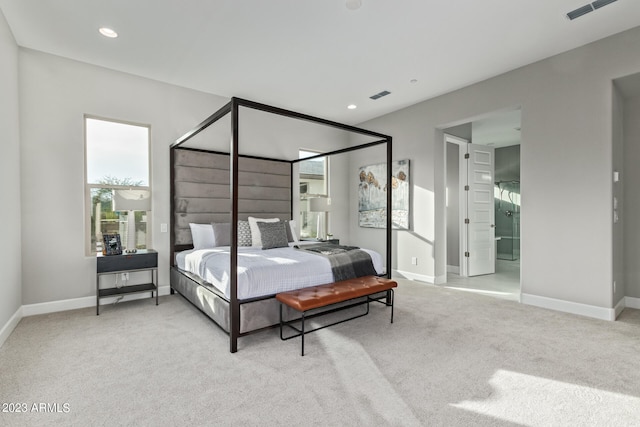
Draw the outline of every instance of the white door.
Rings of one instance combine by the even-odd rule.
[[[495,273],[495,249],[494,198],[494,148],[472,144],[468,144],[467,175],[468,182],[467,201],[467,216],[465,222],[467,234],[467,250],[465,254],[468,276],[474,276]]]

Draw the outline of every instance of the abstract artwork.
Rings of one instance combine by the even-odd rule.
[[[369,228],[386,228],[386,212],[387,190],[386,175],[387,163],[359,167],[359,188],[358,192],[359,208],[359,226]],[[392,161],[392,224],[393,228],[409,229],[409,204],[410,198],[409,189],[409,160]]]

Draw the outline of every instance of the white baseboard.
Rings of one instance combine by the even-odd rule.
[[[91,305],[95,306],[96,301],[95,297],[83,297],[85,298],[80,298],[47,302],[33,304],[23,305],[23,314],[25,317],[56,312],[71,310],[82,308],[90,307]]]
[[[434,284],[437,285],[441,285],[447,283],[447,276],[445,273],[444,275],[436,276],[435,279]]]
[[[521,302],[524,304],[531,305],[543,308],[585,316],[605,320],[611,321],[615,320],[615,309],[611,308],[606,308],[594,306],[562,300],[545,297],[522,293],[521,296]]]
[[[0,331],[0,348],[11,334],[22,318],[23,316],[23,312],[22,307],[19,307],[17,311],[14,314],[2,328]]]
[[[624,306],[627,307],[635,309],[640,309],[640,298],[626,296],[625,298],[624,296]]]
[[[393,270],[392,273],[394,276],[396,275],[402,278],[430,283],[436,283],[436,279],[434,276],[430,276],[419,274],[398,270]]]
[[[625,297],[622,297],[614,307],[615,318],[617,319],[617,318],[622,312],[626,306]]]
[[[22,306],[22,313],[23,317],[77,309],[91,307],[95,307],[96,301],[95,295],[94,297],[87,297],[64,300],[25,305]],[[139,299],[149,298],[149,293],[140,293],[138,294],[125,295],[123,301],[129,301]],[[161,296],[170,294],[170,286],[160,286],[159,291],[159,295]],[[102,298],[100,301],[101,305],[113,303],[118,297],[112,297],[110,298]]]

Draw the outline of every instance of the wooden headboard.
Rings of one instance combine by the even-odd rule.
[[[174,204],[174,247],[182,247],[192,244],[189,223],[230,222],[231,213],[229,159],[229,154],[177,148],[174,154],[173,190]],[[248,157],[239,157],[238,218],[245,220],[250,216],[261,217],[276,217],[284,220],[292,218],[291,184],[292,167],[289,161],[268,160]]]

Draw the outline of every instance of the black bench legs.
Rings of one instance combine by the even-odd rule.
[[[366,296],[366,300],[353,303],[310,315],[306,311],[300,312],[302,316],[298,319],[284,321],[283,316],[283,304],[281,301],[279,309],[280,331],[280,339],[284,341],[297,337],[301,337],[301,356],[304,356],[304,342],[305,334],[361,317],[366,316],[369,312],[369,302],[378,302],[391,307],[391,314],[390,323],[393,323],[394,309],[394,291],[390,288],[383,297],[373,298]],[[366,305],[366,312],[309,330],[305,330],[305,321],[310,318],[348,309],[360,305]],[[290,336],[285,337],[283,332],[284,326],[287,326],[297,332]],[[300,329],[296,328],[293,323],[300,321]]]

